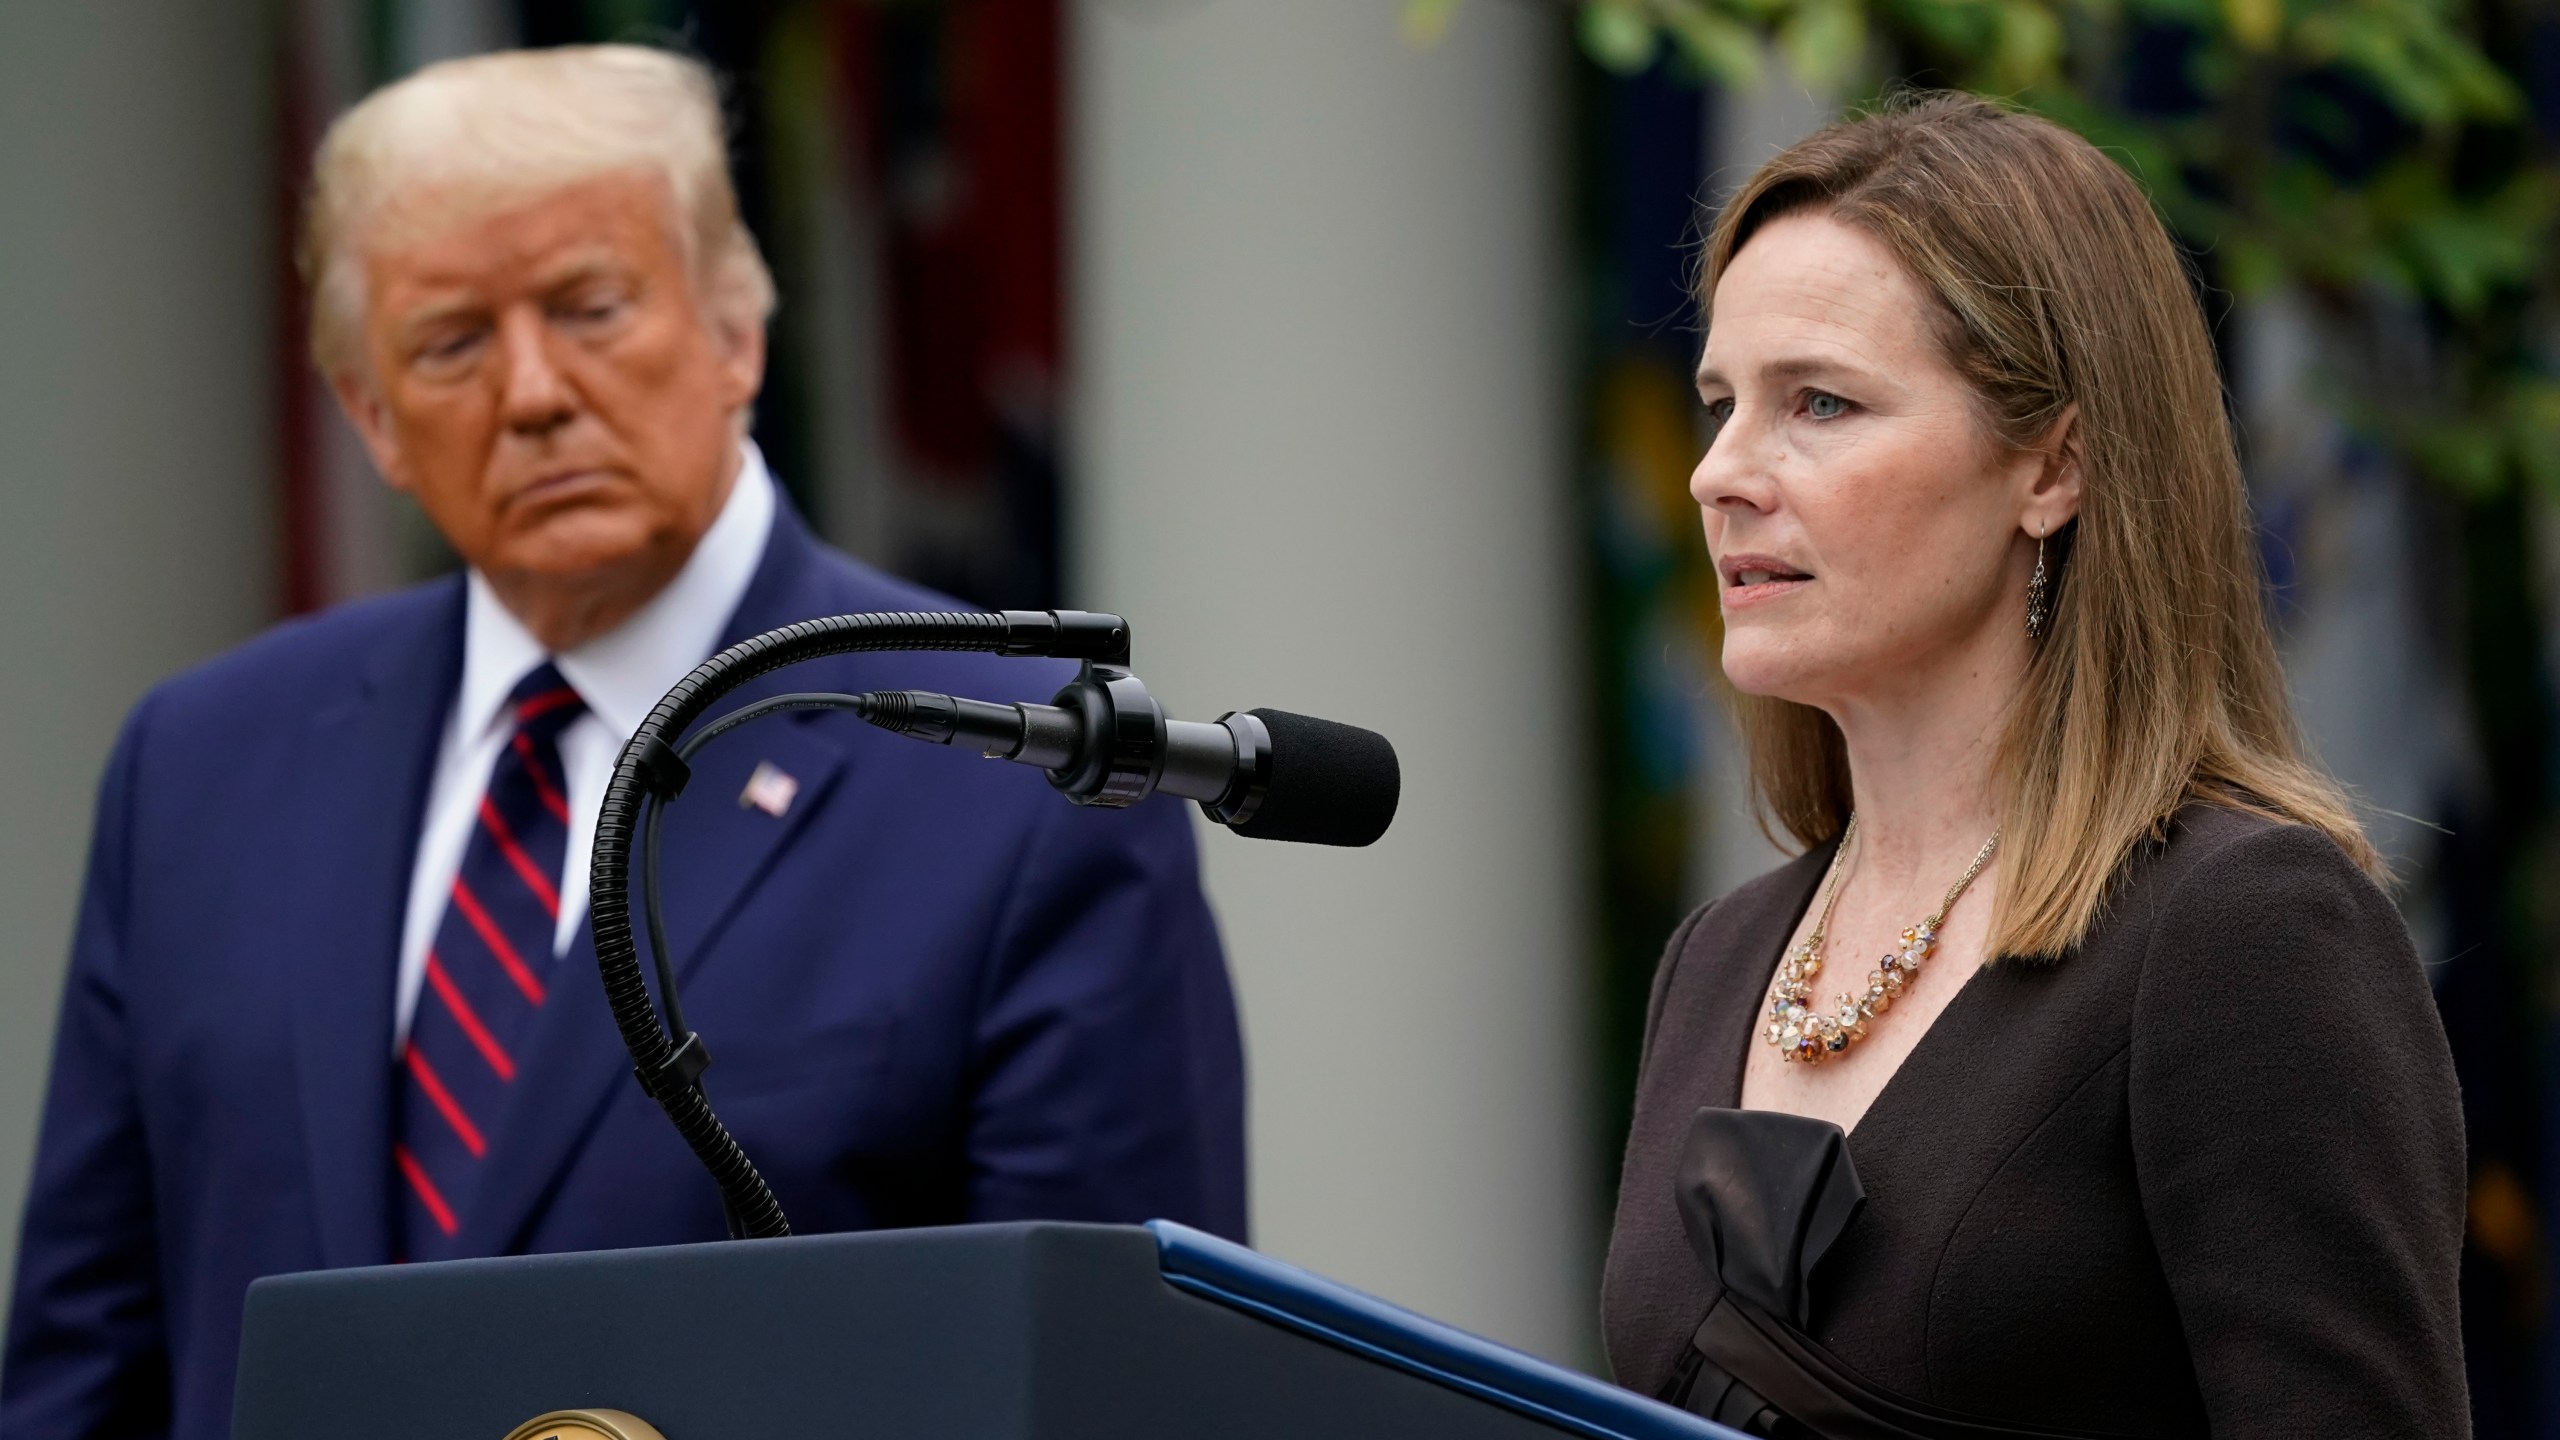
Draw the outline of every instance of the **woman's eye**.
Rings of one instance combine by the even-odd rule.
[[[1728,398],[1709,402],[1706,406],[1707,426],[1710,438],[1719,433],[1732,416],[1736,402]]]
[[[1810,391],[1806,398],[1806,410],[1811,417],[1820,420],[1835,418],[1846,411],[1846,402],[1839,397],[1826,392]]]

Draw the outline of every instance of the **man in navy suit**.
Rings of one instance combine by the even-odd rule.
[[[18,1265],[0,1396],[0,1433],[12,1438],[226,1435],[244,1289],[261,1274],[399,1260],[688,1242],[724,1234],[717,1192],[637,1085],[605,1004],[585,921],[586,853],[610,760],[665,688],[722,645],[808,616],[949,606],[822,547],[782,499],[744,431],[760,375],[771,284],[735,212],[710,78],[672,55],[611,47],[482,57],[421,72],[348,113],[322,147],[305,249],[318,359],[388,482],[413,496],[468,563],[468,574],[287,626],[152,692],[130,716],[105,777]],[[801,712],[744,728],[704,751],[664,830],[667,921],[689,1016],[718,1054],[705,1088],[803,1231],[1041,1217],[1243,1228],[1241,1058],[1231,995],[1182,810],[1079,811],[1018,770],[913,746],[838,713]],[[917,687],[997,698],[1046,697],[1064,667],[978,656],[873,654],[810,664],[737,694]]]

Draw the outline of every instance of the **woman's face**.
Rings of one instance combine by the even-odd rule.
[[[2024,588],[2035,545],[2021,526],[2062,523],[2043,455],[1999,447],[1986,430],[1969,387],[1948,362],[1932,332],[1936,303],[1875,238],[1826,216],[1804,211],[1771,222],[1749,239],[1719,279],[1698,383],[1714,435],[1690,482],[1721,583],[1724,670],[1739,690],[1832,709],[1885,698],[1917,677],[2023,661]]]

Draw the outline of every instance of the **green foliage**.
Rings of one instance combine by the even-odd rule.
[[[2521,52],[2485,0],[1574,0],[1583,51],[1604,68],[1634,74],[1668,53],[1691,76],[1741,90],[1768,83],[1771,56],[1794,83],[1856,104],[1910,79],[1998,96],[2080,131],[2139,177],[2214,283],[2243,297],[2282,289],[2308,297],[2351,352],[2383,331],[2422,333],[2424,377],[2366,372],[2334,376],[2343,418],[2458,495],[2485,496],[2523,480],[2560,487],[2560,383],[2542,346],[2560,290],[2560,167],[2532,128],[2519,82],[2493,57]],[[2125,95],[2129,45],[2164,40],[2185,47],[2184,97],[2136,108]],[[1415,0],[1444,29],[1457,0]]]

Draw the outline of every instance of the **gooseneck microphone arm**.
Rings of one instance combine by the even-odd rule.
[[[955,651],[1075,659],[1125,665],[1129,630],[1118,617],[1073,611],[998,613],[903,613],[848,615],[804,622],[759,635],[712,656],[669,690],[618,755],[597,822],[591,868],[591,923],[605,995],[643,1088],[654,1098],[719,1186],[734,1236],[756,1238],[788,1235],[790,1224],[763,1177],[709,1105],[698,1082],[709,1058],[698,1035],[683,1027],[673,979],[674,967],[658,933],[651,940],[669,1015],[663,1020],[643,976],[631,924],[629,878],[631,849],[644,801],[665,803],[680,794],[691,769],[672,743],[725,694],[791,664],[835,655],[882,651]]]
[[[713,656],[668,692],[621,751],[596,826],[591,873],[591,923],[606,996],[639,1078],[717,1183],[733,1238],[787,1236],[791,1228],[768,1184],[710,1107],[700,1084],[709,1053],[685,1023],[658,893],[659,830],[666,806],[683,792],[699,749],[748,722],[788,709],[845,709],[886,730],[945,745],[964,740],[988,756],[1042,768],[1053,788],[1078,805],[1124,808],[1159,790],[1198,801],[1209,818],[1245,836],[1345,846],[1368,845],[1386,831],[1398,802],[1401,774],[1391,745],[1370,731],[1276,710],[1230,713],[1213,724],[1173,720],[1128,669],[1129,627],[1117,616],[1073,611],[848,615],[806,622],[759,635]],[[865,651],[961,651],[1080,660],[1083,668],[1047,705],[990,703],[921,691],[786,694],[752,703],[687,733],[721,696],[776,670],[806,660]],[[630,917],[629,870],[635,833],[643,840],[643,910],[657,982],[655,1004],[639,963]]]

